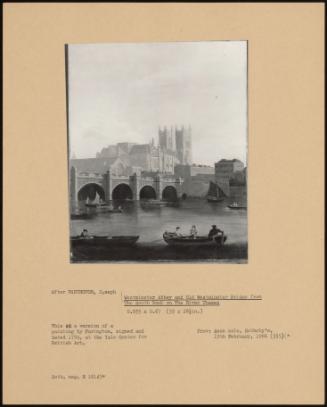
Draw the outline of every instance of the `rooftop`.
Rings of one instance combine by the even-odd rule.
[[[241,160],[237,159],[222,159],[220,160],[216,163],[214,164],[224,163],[228,163],[237,162],[243,164],[243,162]]]

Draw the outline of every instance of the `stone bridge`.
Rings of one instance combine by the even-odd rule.
[[[161,199],[173,201],[181,197],[183,179],[158,173],[154,176],[145,176],[136,174],[129,176],[118,176],[113,174],[108,170],[103,174],[87,172],[77,172],[76,167],[70,167],[70,197],[71,203],[76,204],[80,201],[84,201],[88,198],[92,201],[95,197],[97,193],[103,201],[109,201],[117,199],[127,199],[134,200],[147,199]]]

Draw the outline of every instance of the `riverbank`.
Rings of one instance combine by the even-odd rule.
[[[71,260],[72,263],[97,262],[144,262],[148,263],[165,262],[187,262],[240,263],[247,263],[248,251],[248,246],[246,242],[235,242],[216,248],[208,247],[188,248],[176,248],[162,244],[153,245],[144,243],[139,243],[133,247],[124,247],[112,249],[97,248],[78,250],[77,249],[72,253]]]

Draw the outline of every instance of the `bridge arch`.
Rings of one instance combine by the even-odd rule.
[[[168,201],[176,201],[178,200],[178,196],[176,188],[172,186],[167,186],[163,189],[162,194],[162,199]]]
[[[122,183],[121,183],[114,188],[112,192],[112,199],[114,200],[118,200],[133,199],[133,194],[132,190],[128,184]]]
[[[99,195],[100,199],[105,200],[105,192],[103,188],[98,184],[94,183],[88,183],[81,187],[78,192],[77,197],[78,197],[78,201],[84,201],[88,199],[92,201],[96,198],[96,195]]]
[[[151,186],[143,186],[140,191],[139,196],[141,200],[144,199],[156,199],[156,193],[155,189]]]

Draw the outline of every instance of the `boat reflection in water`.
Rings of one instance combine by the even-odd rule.
[[[140,201],[140,205],[141,207],[146,209],[151,208],[157,208],[170,206],[173,207],[178,207],[179,205],[179,201],[170,201],[151,199],[145,199],[147,200],[142,200]]]

